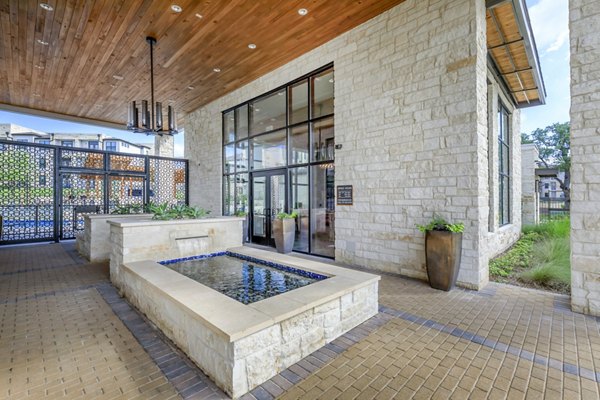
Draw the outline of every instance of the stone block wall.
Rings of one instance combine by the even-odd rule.
[[[573,311],[600,316],[600,29],[600,6],[597,0],[570,0],[571,102],[571,153],[572,157],[571,178],[571,256],[572,281],[571,299]]]
[[[537,188],[535,171],[537,167],[537,160],[539,160],[539,152],[535,144],[523,144],[521,147],[521,155],[522,165],[521,169],[522,199],[521,205],[522,207],[522,223],[531,225],[539,223],[539,194]]]
[[[185,154],[190,159],[191,201],[220,214],[222,190],[221,111],[273,89],[329,63],[334,62],[335,78],[335,142],[343,146],[336,154],[336,185],[351,184],[354,188],[354,206],[336,207],[336,260],[373,269],[426,279],[423,235],[414,226],[428,222],[436,213],[452,221],[465,221],[463,256],[459,281],[464,287],[479,288],[488,282],[487,262],[490,256],[500,245],[487,245],[495,240],[496,231],[489,232],[490,186],[488,147],[486,29],[484,2],[478,0],[426,1],[408,0],[403,3],[243,87],[189,114],[186,121]],[[518,201],[518,227],[510,231],[507,241],[513,240],[520,227],[520,201]]]

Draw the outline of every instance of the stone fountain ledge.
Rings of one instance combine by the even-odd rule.
[[[110,225],[110,272],[111,280],[116,287],[120,288],[119,273],[123,264],[136,261],[147,260],[166,260],[224,251],[228,248],[242,246],[242,225],[245,218],[239,217],[214,217],[212,218],[176,220],[169,220],[163,221],[150,219],[112,218],[106,222]]]
[[[230,396],[237,398],[351,329],[378,313],[378,286],[379,276],[335,266],[246,247],[236,247],[225,250],[235,253],[281,264],[328,276],[327,279],[251,304],[245,305],[164,266],[149,260],[124,262],[120,272],[120,286],[122,293],[172,340],[209,376]]]

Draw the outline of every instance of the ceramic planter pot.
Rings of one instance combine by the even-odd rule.
[[[277,219],[273,220],[273,235],[275,240],[276,248],[279,253],[289,253],[293,250],[295,231],[295,218],[286,218],[284,219]]]
[[[426,234],[426,263],[429,282],[431,287],[436,289],[448,291],[455,287],[460,266],[462,247],[462,233],[457,233],[446,231],[428,231]]]

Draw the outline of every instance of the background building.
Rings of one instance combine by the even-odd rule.
[[[111,151],[123,153],[148,155],[152,155],[154,151],[154,145],[135,143],[121,139],[102,134],[58,133],[48,133],[34,130],[14,124],[0,124],[0,138],[20,142],[24,142],[80,148]]]

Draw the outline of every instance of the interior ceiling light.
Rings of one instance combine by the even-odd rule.
[[[257,46],[255,45],[257,44],[251,43],[249,45],[248,43],[248,48],[251,49],[256,49]]]
[[[36,70],[37,69],[41,69],[40,70],[45,68],[45,67],[39,64],[35,65]]]
[[[174,4],[170,6],[171,10],[177,13],[181,13],[182,11],[182,7],[178,5]]]
[[[187,89],[192,90],[196,87],[190,85],[190,86],[187,87]]]
[[[124,79],[123,76],[117,75],[113,75],[112,77],[117,80],[122,80]]]
[[[45,46],[49,44],[49,43],[40,39],[37,39],[37,43],[42,44],[40,45],[45,45]]]
[[[298,14],[302,16],[304,16],[308,14],[308,10],[304,8],[302,8],[298,10]]]
[[[150,111],[148,108],[148,100],[141,100],[141,127],[139,119],[140,110],[136,106],[136,102],[132,101],[128,109],[128,118],[127,129],[137,133],[144,133],[148,135],[152,134],[161,135],[173,135],[178,133],[176,122],[175,113],[173,107],[169,105],[167,114],[168,120],[168,129],[163,130],[163,123],[162,104],[154,101],[154,89],[153,48],[156,43],[156,38],[149,36],[145,38],[150,48]]]
[[[201,14],[197,13],[196,12],[195,16],[200,19],[204,18],[203,17]]]
[[[40,3],[39,6],[43,9],[47,11],[53,11],[53,7],[50,5],[46,3]]]
[[[217,73],[221,72],[221,69],[219,68],[214,68],[213,71]]]

